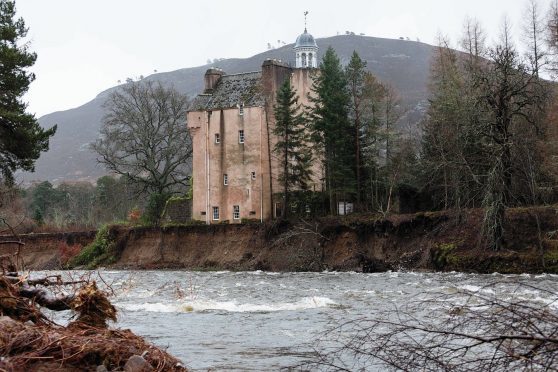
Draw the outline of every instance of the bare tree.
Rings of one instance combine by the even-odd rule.
[[[546,50],[545,52],[543,42],[545,30],[544,24],[539,4],[536,0],[527,0],[525,16],[523,23],[523,41],[527,49],[527,57],[536,76],[538,76],[541,69],[545,64]]]
[[[111,94],[105,105],[106,112],[100,132],[100,138],[91,146],[100,156],[98,160],[109,170],[125,177],[139,186],[141,190],[150,194],[174,193],[180,188],[186,189],[191,168],[192,145],[186,123],[187,98],[179,93],[173,88],[166,88],[159,83],[148,81],[131,82]]]
[[[460,42],[462,49],[467,52],[470,60],[477,60],[485,55],[486,51],[486,35],[480,23],[477,19],[466,17],[463,28],[463,36]]]
[[[495,47],[490,49],[488,55],[490,61],[478,74],[476,81],[480,94],[478,102],[480,109],[486,113],[486,119],[482,126],[480,135],[486,139],[490,145],[491,149],[488,160],[491,168],[489,172],[484,202],[486,209],[485,224],[485,235],[493,249],[498,250],[502,247],[503,227],[505,208],[511,204],[513,199],[512,186],[514,171],[513,155],[518,146],[516,136],[518,128],[529,128],[536,131],[538,113],[544,111],[542,107],[545,101],[544,89],[540,89],[541,82],[534,71],[522,61],[511,40],[510,24],[506,19],[503,25],[500,43]]]
[[[406,371],[463,371],[558,370],[558,314],[556,310],[558,299],[555,291],[526,284],[518,284],[510,296],[498,296],[498,286],[505,283],[496,283],[477,290],[465,291],[452,295],[444,294],[428,300],[414,300],[405,306],[388,311],[374,319],[359,319],[343,323],[323,334],[314,347],[316,351],[315,358],[303,366],[326,371],[401,370]],[[529,300],[529,294],[535,292],[542,296],[546,301]]]
[[[550,65],[549,63],[550,70],[555,78],[558,67],[558,4],[558,0],[554,0],[551,4],[547,15],[546,38],[546,43],[548,47],[548,52],[550,59]]]

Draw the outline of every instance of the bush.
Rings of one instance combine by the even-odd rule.
[[[80,266],[84,266],[88,269],[92,269],[101,265],[105,265],[113,263],[116,261],[114,254],[114,243],[110,236],[109,226],[105,225],[99,229],[93,242],[84,248],[74,257],[68,261],[67,266],[69,268],[74,268]]]

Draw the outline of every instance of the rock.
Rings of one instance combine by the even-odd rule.
[[[99,365],[96,369],[96,372],[108,372],[107,368],[103,365]]]
[[[134,355],[129,358],[124,367],[124,371],[127,372],[145,372],[152,371],[154,370],[152,366],[142,357],[138,355]]]

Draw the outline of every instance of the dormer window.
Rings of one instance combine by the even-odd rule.
[[[239,114],[241,117],[244,113],[244,104],[242,103],[240,103],[238,107],[239,107]]]

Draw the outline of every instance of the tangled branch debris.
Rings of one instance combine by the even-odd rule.
[[[341,324],[324,334],[320,340],[315,357],[301,369],[328,371],[352,370],[455,371],[558,371],[558,295],[555,291],[519,282],[513,294],[503,298],[498,295],[498,283],[476,290],[468,290],[454,294],[441,294],[436,299],[412,301],[403,307],[389,311],[373,319],[358,319]],[[540,297],[531,298],[534,292]]]
[[[107,298],[107,293],[99,289],[94,281],[86,280],[63,282],[61,276],[53,276],[32,280],[13,271],[15,265],[6,260],[0,267],[0,371],[80,371],[84,370],[129,371],[186,371],[180,361],[167,353],[147,343],[140,337],[127,330],[113,330],[107,328],[107,320],[116,321],[117,311]],[[43,308],[55,311],[71,310],[74,314],[74,320],[66,327],[55,324],[42,312]],[[71,288],[71,293],[67,294],[61,290]]]

